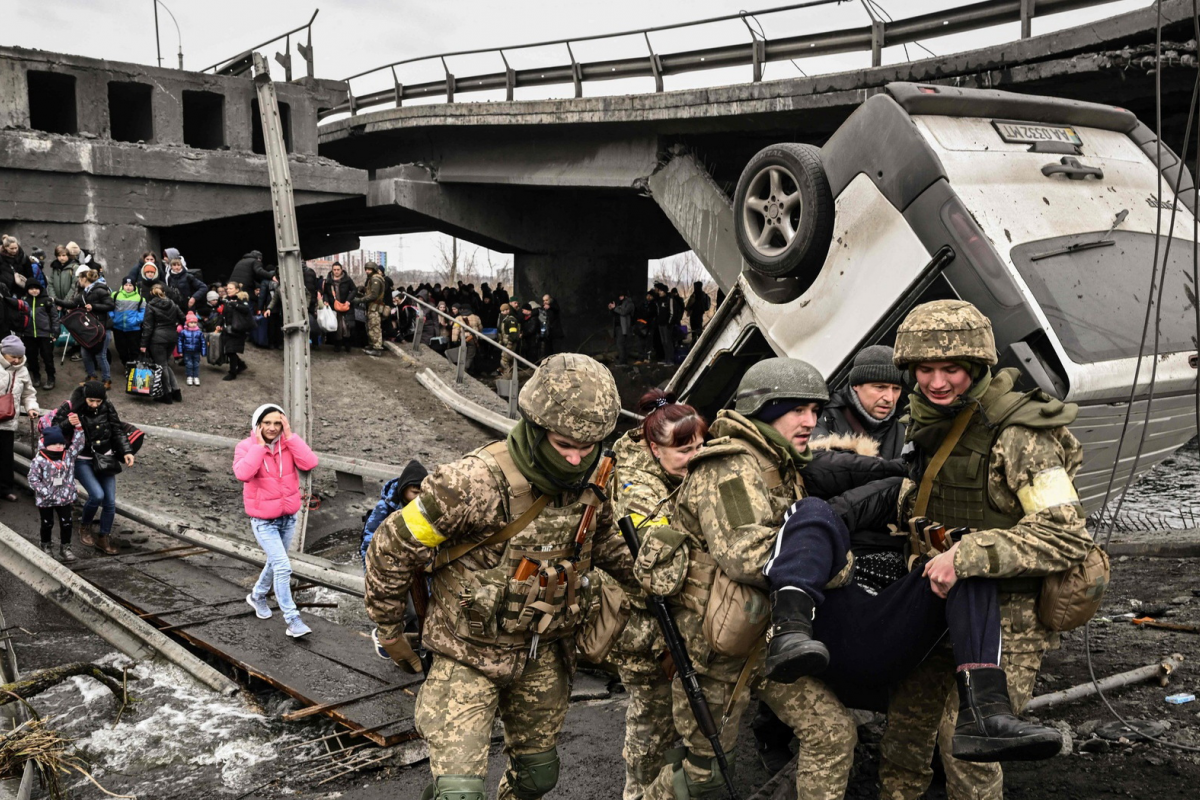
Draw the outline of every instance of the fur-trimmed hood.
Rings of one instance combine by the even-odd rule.
[[[845,451],[864,456],[876,457],[880,455],[880,447],[878,442],[868,436],[861,434],[845,434],[835,433],[819,439],[809,441],[809,448],[818,451]]]

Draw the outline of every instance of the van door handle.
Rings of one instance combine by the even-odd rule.
[[[1101,168],[1088,166],[1080,163],[1078,159],[1072,156],[1064,156],[1058,164],[1047,164],[1041,168],[1042,174],[1048,177],[1058,174],[1066,175],[1070,180],[1083,180],[1090,176],[1099,180],[1103,180],[1104,174]]]

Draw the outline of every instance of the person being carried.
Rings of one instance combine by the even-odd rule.
[[[77,491],[74,470],[75,462],[87,439],[80,433],[74,435],[69,447],[61,429],[51,425],[42,432],[41,445],[30,465],[28,476],[29,487],[33,490],[40,517],[40,538],[42,551],[53,558],[52,535],[55,517],[59,522],[60,540],[57,559],[67,563],[75,561],[76,557],[70,549],[72,534],[72,508],[77,496]]]
[[[299,470],[310,471],[318,466],[318,458],[304,440],[292,432],[288,418],[277,404],[263,404],[251,416],[251,435],[236,445],[233,463],[234,476],[243,483],[244,507],[256,539],[266,554],[266,563],[246,601],[254,610],[259,619],[269,619],[273,613],[265,599],[273,587],[278,605],[284,617],[287,637],[299,638],[312,632],[302,619],[293,599],[290,584],[292,570],[288,553],[295,531],[297,516],[302,502],[299,477]]]

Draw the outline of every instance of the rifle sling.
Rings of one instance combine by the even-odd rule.
[[[485,539],[478,542],[460,544],[445,550],[439,551],[434,558],[426,568],[426,572],[434,572],[455,561],[478,547],[498,544],[506,542],[525,529],[542,511],[551,499],[550,495],[543,494],[534,501],[525,512],[498,531]]]
[[[746,660],[739,674],[733,690],[723,711],[720,728],[723,730],[733,711],[738,700],[746,690],[764,649],[765,643],[761,641],[752,651]]]
[[[975,404],[971,404],[959,412],[948,432],[923,474],[919,485],[917,497],[912,514],[913,518],[925,516],[932,489],[932,484],[965,431],[975,411]]]

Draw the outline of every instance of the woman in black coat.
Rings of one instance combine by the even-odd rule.
[[[172,354],[176,345],[178,328],[183,318],[179,307],[167,295],[162,283],[152,285],[151,295],[147,303],[141,331],[141,352],[149,355],[150,359],[163,370],[163,382],[164,394],[157,400],[167,404],[182,401],[182,395],[172,368]]]
[[[81,515],[81,545],[93,546],[107,554],[116,554],[119,550],[110,538],[115,515],[116,501],[116,476],[121,464],[130,468],[135,464],[131,446],[115,408],[107,398],[107,393],[102,383],[92,380],[77,388],[68,402],[59,407],[52,423],[62,430],[65,439],[69,442],[79,429],[85,437],[85,443],[76,461],[73,475],[86,489],[88,498]],[[100,509],[100,525],[98,535],[93,531],[93,520]],[[110,456],[108,465],[97,464],[97,456]]]
[[[330,272],[323,280],[321,292],[324,299],[337,313],[338,321],[338,329],[328,335],[334,346],[334,352],[342,348],[346,352],[350,352],[351,340],[355,322],[350,302],[356,295],[356,286],[353,280],[344,270],[341,264],[335,262]]]
[[[255,324],[254,318],[249,305],[249,295],[231,282],[226,286],[226,298],[219,307],[215,317],[216,325],[214,330],[220,333],[221,351],[229,360],[230,371],[222,380],[231,381],[248,368],[241,356],[244,352],[246,341]]]
[[[98,272],[94,270],[85,270],[81,267],[78,273],[78,288],[69,300],[55,300],[56,305],[64,309],[83,307],[94,315],[100,320],[107,332],[104,343],[94,352],[85,348],[81,349],[86,374],[85,381],[98,379],[103,381],[105,389],[111,388],[111,373],[108,346],[112,337],[110,312],[117,308],[108,286],[100,280]]]

